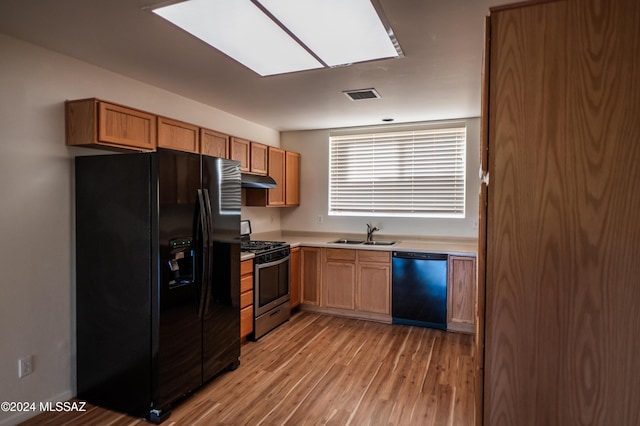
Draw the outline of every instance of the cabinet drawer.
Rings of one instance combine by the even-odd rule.
[[[241,309],[240,314],[240,331],[241,337],[247,336],[249,334],[253,331],[253,307],[252,305],[245,308]]]
[[[240,282],[240,292],[243,293],[247,291],[252,291],[253,289],[253,276],[251,275],[245,275],[247,276],[242,276]]]
[[[328,260],[340,260],[355,261],[356,257],[356,250],[348,249],[325,249],[325,258]]]
[[[240,309],[245,308],[248,306],[252,305],[253,301],[253,291],[252,290],[241,293],[240,298]]]
[[[390,263],[390,252],[383,251],[365,250],[358,250],[358,260],[362,262],[373,262],[386,263]]]
[[[247,260],[241,262],[241,272],[240,270],[241,276],[254,273],[253,272],[253,260]]]

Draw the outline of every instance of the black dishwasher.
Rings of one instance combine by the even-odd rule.
[[[393,323],[428,327],[446,330],[447,324],[447,254],[440,254],[413,252],[394,252],[392,259],[392,311]]]

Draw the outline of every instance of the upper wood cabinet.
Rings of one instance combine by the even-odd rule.
[[[268,175],[268,149],[267,145],[255,142],[250,142],[250,172],[257,175]]]
[[[65,102],[65,110],[66,144],[70,146],[81,146],[112,149],[121,149],[151,151],[156,149],[156,116],[145,112],[98,100],[93,98]]]
[[[251,160],[250,154],[251,148],[250,150],[251,143],[247,140],[235,137],[230,137],[230,158],[240,162],[240,168],[241,172],[251,172],[250,166]]]
[[[200,150],[202,154],[222,158],[230,158],[230,140],[229,136],[209,129],[201,128],[200,131]]]
[[[449,272],[449,276],[447,288],[447,330],[474,333],[475,327],[476,303],[476,258],[464,256],[449,256],[449,261],[448,266]]]
[[[191,124],[163,117],[158,117],[158,137],[157,146],[160,147],[195,153],[199,153],[200,150],[199,127]]]
[[[272,206],[283,206],[285,203],[285,189],[286,185],[285,176],[285,151],[282,149],[269,146],[268,149],[268,175],[275,180],[277,187],[272,189],[269,189],[267,193],[267,205]]]
[[[247,189],[246,196],[246,206],[263,206],[273,207],[298,206],[300,202],[300,154],[269,146],[268,149],[268,175],[276,181],[277,187],[273,189]]]
[[[298,206],[300,203],[300,154],[295,152],[286,151],[285,156],[285,206]]]

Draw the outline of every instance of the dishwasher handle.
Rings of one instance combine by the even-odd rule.
[[[393,251],[392,256],[395,258],[413,259],[422,260],[447,260],[449,255],[445,254],[439,253],[415,252],[401,252]]]

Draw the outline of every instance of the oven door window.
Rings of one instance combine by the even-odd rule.
[[[258,294],[259,306],[262,307],[289,294],[289,265],[288,258],[282,260],[265,264],[258,265]]]

